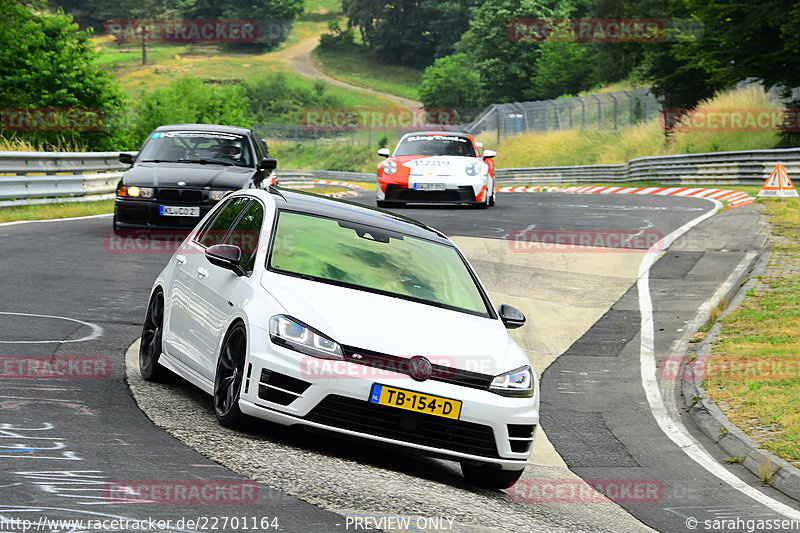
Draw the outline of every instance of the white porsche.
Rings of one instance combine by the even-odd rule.
[[[201,220],[156,279],[149,300],[139,355],[140,371],[146,380],[165,380],[172,371],[213,396],[216,417],[225,427],[247,424],[248,415],[287,425],[305,425],[460,462],[466,479],[482,487],[503,488],[514,485],[528,462],[539,421],[539,381],[522,349],[511,338],[506,329],[523,326],[526,317],[507,304],[495,309],[477,276],[458,248],[445,235],[410,219],[363,206],[304,193],[272,188],[265,190],[242,190],[227,197]]]

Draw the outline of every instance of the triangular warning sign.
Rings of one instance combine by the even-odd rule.
[[[757,196],[760,197],[774,197],[778,198],[791,197],[799,197],[795,187],[782,164],[779,163],[772,172],[769,177],[765,182]]]

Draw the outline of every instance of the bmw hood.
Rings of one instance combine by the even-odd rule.
[[[393,355],[408,357],[423,355],[439,364],[486,374],[498,374],[518,367],[527,360],[522,351],[510,337],[501,321],[382,295],[269,272],[265,272],[261,281],[262,285],[284,308],[287,314],[306,323],[343,345]]]
[[[176,187],[178,182],[184,182],[186,187],[194,188],[239,189],[245,186],[255,172],[255,169],[243,167],[206,164],[172,163],[145,163],[134,166],[125,172],[122,183],[127,186],[162,187]]]

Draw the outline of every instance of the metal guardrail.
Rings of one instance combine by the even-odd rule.
[[[800,176],[800,149],[739,151],[636,158],[624,164],[614,165],[559,166],[549,167],[496,169],[496,180],[498,184],[509,185],[523,184],[592,183],[636,182],[651,181],[665,184],[756,185],[763,183],[778,163],[782,163],[790,176]]]
[[[625,164],[496,169],[497,185],[602,183],[651,181],[666,184],[694,185],[699,184],[730,185],[741,184],[761,184],[778,163],[782,163],[790,176],[800,176],[800,149],[789,149],[739,151],[636,158]],[[0,201],[6,205],[18,205],[24,203],[43,203],[56,201],[104,198],[114,191],[123,171],[128,167],[118,161],[119,152],[74,153],[0,152]],[[370,182],[375,180],[375,173],[344,172],[316,170],[278,170],[279,183],[302,182],[317,179],[358,182]]]
[[[91,153],[79,152],[50,153],[40,152],[0,152],[0,200],[21,200],[31,204],[30,198],[41,198],[45,200],[35,202],[43,203],[55,197],[73,197],[96,196],[114,192],[117,184],[127,166],[118,161],[119,152],[95,152]]]

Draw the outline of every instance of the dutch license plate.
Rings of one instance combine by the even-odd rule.
[[[369,402],[446,418],[459,419],[462,403],[461,401],[396,388],[378,384],[373,384]]]
[[[200,207],[198,206],[191,207],[187,206],[163,206],[163,204],[160,208],[160,214],[163,216],[175,216],[200,217]]]
[[[414,190],[427,191],[442,191],[446,190],[446,184],[442,183],[414,183]]]

